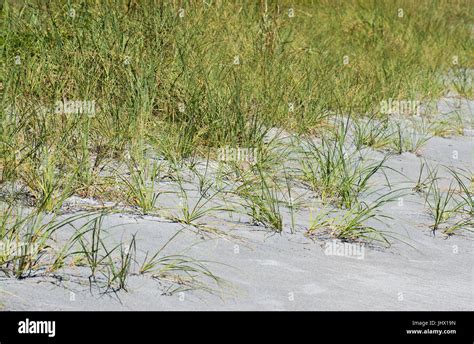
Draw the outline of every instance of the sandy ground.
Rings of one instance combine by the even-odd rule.
[[[108,215],[104,222],[110,236],[108,240],[116,242],[126,240],[135,232],[140,252],[156,250],[178,231],[183,229],[181,233],[166,249],[168,254],[183,253],[194,258],[207,261],[206,265],[223,281],[219,286],[208,280],[207,285],[213,288],[212,292],[199,289],[169,293],[172,284],[145,276],[130,276],[128,292],[110,293],[104,294],[84,283],[84,271],[72,269],[59,277],[34,277],[21,280],[0,278],[0,307],[5,310],[474,310],[474,272],[473,268],[474,236],[465,230],[449,238],[439,233],[434,236],[429,227],[432,221],[420,196],[412,195],[404,197],[402,206],[396,202],[384,206],[383,212],[393,217],[386,229],[395,237],[390,247],[362,245],[359,257],[328,254],[326,244],[342,244],[329,238],[323,238],[313,241],[304,236],[304,230],[308,227],[310,215],[308,210],[301,210],[296,219],[296,233],[273,234],[263,227],[249,224],[245,218],[232,218],[219,214],[205,220],[229,235],[205,237],[188,227],[157,217],[121,214]],[[434,137],[420,151],[422,157],[433,166],[442,165],[473,169],[474,138],[471,131],[466,130],[465,135],[446,138]],[[421,158],[409,152],[390,158],[388,165],[406,176],[390,173],[390,182],[402,185],[416,180]],[[473,103],[469,102],[462,111],[465,115],[472,116]],[[384,178],[379,174],[374,180],[382,186]],[[373,157],[382,156],[382,153],[373,151]],[[457,158],[453,159],[453,151],[457,151]],[[441,175],[447,175],[446,170],[440,170]],[[171,195],[166,202],[174,202]],[[287,215],[284,222],[290,222]]]

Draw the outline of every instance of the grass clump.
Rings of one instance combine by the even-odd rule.
[[[198,288],[205,287],[200,281],[201,277],[212,278],[216,281],[220,281],[203,262],[184,255],[165,255],[162,251],[179,232],[175,235],[159,250],[151,256],[148,251],[138,256],[136,233],[132,235],[130,241],[114,244],[109,232],[103,228],[104,212],[82,213],[62,218],[57,215],[44,216],[35,212],[23,213],[9,206],[0,213],[0,272],[6,276],[20,279],[36,276],[53,276],[57,273],[67,271],[73,267],[77,269],[83,268],[89,271],[88,278],[91,290],[94,285],[104,293],[110,292],[127,291],[128,279],[133,275],[153,272],[154,278],[172,281],[173,276],[177,276],[173,282],[176,287]],[[65,231],[72,232],[68,240],[58,240],[58,235],[64,236]],[[179,277],[180,275],[189,276],[185,279]]]
[[[255,224],[261,224],[266,227],[277,232],[282,232],[283,228],[283,219],[281,214],[279,196],[279,189],[276,184],[262,175],[260,181],[257,185],[253,183],[247,183],[240,187],[237,193],[243,200],[242,206],[243,206],[249,216]]]
[[[314,191],[318,194],[325,203],[332,202],[338,206],[349,208],[358,203],[360,195],[369,189],[369,181],[374,174],[378,172],[382,172],[387,156],[377,162],[371,162],[366,160],[360,151],[356,150],[351,150],[345,145],[347,133],[347,125],[341,125],[340,129],[332,136],[323,136],[320,143],[310,140],[306,140],[303,144],[303,155],[301,173],[304,182],[308,183]]]
[[[438,181],[435,180],[430,186],[426,196],[426,203],[434,222],[430,227],[432,228],[433,232],[435,232],[452,217],[454,216],[455,212],[455,208],[453,204],[454,200],[455,190],[453,187],[452,182],[446,190],[441,189],[439,185]]]
[[[394,190],[384,195],[380,196],[370,203],[366,202],[359,202],[349,209],[341,213],[341,211],[327,210],[318,211],[318,215],[314,216],[314,211],[311,209],[310,218],[310,224],[306,234],[309,237],[316,236],[320,234],[328,234],[339,239],[354,241],[360,240],[371,241],[375,241],[390,247],[390,236],[387,232],[377,229],[374,224],[378,223],[385,226],[392,217],[386,215],[381,212],[382,207],[400,197],[400,190]]]
[[[126,197],[129,203],[137,207],[145,214],[152,212],[155,208],[156,203],[158,198],[161,193],[155,189],[160,178],[162,170],[162,166],[157,162],[150,159],[142,159],[138,162],[134,159],[129,165],[129,175],[121,177],[125,190]]]
[[[64,251],[58,249],[54,239],[55,233],[69,226],[74,222],[84,217],[82,213],[61,220],[57,215],[45,215],[41,213],[33,212],[23,212],[13,207],[6,207],[0,215],[0,242],[1,246],[0,259],[0,270],[8,276],[12,276],[18,278],[24,278],[49,271],[51,271],[62,265],[58,263],[60,256],[65,257]]]
[[[392,125],[393,129],[393,133],[390,143],[390,147],[395,153],[400,154],[407,152],[418,154],[422,146],[431,139],[432,136],[429,132],[431,126],[430,126],[422,120],[413,120],[409,121],[402,119],[395,121]]]
[[[438,176],[438,168],[431,168],[425,161],[421,161],[418,176],[414,186],[412,190],[418,193],[424,193],[435,181],[439,179]],[[426,173],[423,172],[426,170]]]
[[[454,210],[460,219],[452,226],[445,230],[445,233],[449,235],[454,233],[457,230],[463,229],[471,231],[474,231],[474,200],[473,196],[474,190],[474,179],[473,174],[466,170],[460,169],[449,168],[449,172],[454,178],[458,186],[458,187],[455,193],[457,197],[456,205],[454,206]]]
[[[370,147],[376,149],[382,149],[389,145],[393,134],[388,119],[386,119],[379,121],[373,117],[367,119],[357,120],[354,123],[354,139],[353,139],[356,149],[361,149],[364,147]]]

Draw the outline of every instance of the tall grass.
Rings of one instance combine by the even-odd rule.
[[[183,4],[163,1],[110,3],[106,2],[52,3],[37,1],[30,3],[6,1],[2,3],[0,80],[2,91],[0,102],[0,181],[14,180],[28,184],[47,209],[53,209],[61,197],[57,192],[69,193],[94,186],[93,171],[98,171],[107,158],[123,158],[126,147],[149,144],[169,160],[178,160],[200,152],[205,147],[220,147],[226,144],[252,147],[261,142],[266,127],[277,126],[302,131],[313,131],[333,112],[362,116],[368,113],[378,113],[380,101],[386,99],[435,99],[451,86],[460,92],[467,89],[468,77],[457,78],[454,85],[445,83],[439,76],[452,69],[460,73],[472,67],[472,44],[469,38],[469,1],[441,2],[422,1],[382,2],[320,0],[308,3],[262,1],[250,3],[239,1],[209,3],[194,2]],[[54,113],[55,103],[61,100],[92,100],[96,102],[96,116]],[[43,185],[31,185],[33,180],[40,181],[42,174],[38,161],[46,150],[50,155]],[[80,176],[79,183],[69,184],[71,175]],[[398,8],[403,8],[404,16],[398,17]],[[457,56],[458,64],[453,66],[453,53]],[[289,8],[294,9],[295,17],[289,17]],[[58,173],[62,176],[59,180],[49,178]]]

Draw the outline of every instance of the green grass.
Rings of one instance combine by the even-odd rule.
[[[121,242],[116,244],[108,238],[111,228],[104,228],[103,220],[107,212],[78,213],[67,217],[42,215],[35,212],[23,212],[10,207],[3,210],[0,216],[0,272],[6,276],[21,279],[33,276],[51,276],[72,267],[85,268],[89,271],[88,279],[91,287],[96,286],[103,292],[127,291],[128,277],[138,274],[153,273],[155,278],[171,281],[174,275],[176,288],[186,287],[191,288],[206,287],[200,280],[210,278],[216,282],[221,280],[209,270],[204,261],[197,260],[183,254],[179,255],[164,254],[163,250],[176,236],[171,237],[163,247],[152,255],[147,250],[138,261],[136,235],[132,235],[128,243]],[[55,233],[67,230],[72,233],[67,241],[58,243]],[[180,280],[180,275],[188,276],[186,280]]]
[[[449,168],[449,172],[454,178],[458,185],[456,192],[457,199],[457,203],[454,207],[454,210],[457,214],[459,218],[455,224],[445,230],[445,233],[449,235],[454,233],[455,231],[464,229],[473,232],[474,230],[474,199],[473,195],[474,191],[474,178],[473,173],[466,170],[460,169]]]
[[[366,120],[356,120],[354,123],[354,139],[353,139],[356,149],[360,149],[364,147],[371,147],[375,149],[381,149],[386,147],[390,143],[393,133],[389,125],[388,119],[383,120],[379,121],[373,117]]]
[[[384,205],[393,201],[398,198],[399,191],[393,191],[384,195],[369,203],[363,202],[358,203],[343,213],[323,210],[315,214],[313,209],[311,212],[310,225],[306,233],[309,237],[321,234],[327,234],[340,239],[353,241],[362,240],[379,242],[387,246],[391,245],[389,239],[391,235],[379,229],[374,225],[374,221],[385,226],[387,220],[393,218],[380,212],[380,208]]]
[[[433,232],[436,232],[442,225],[447,224],[448,220],[452,218],[455,215],[457,207],[454,204],[454,200],[455,190],[452,184],[452,182],[446,190],[443,190],[439,185],[438,181],[434,180],[430,186],[426,196],[426,203],[428,207],[430,213],[433,219],[433,223],[430,227],[432,228]],[[444,230],[449,230],[449,226],[448,228]]]
[[[413,188],[413,191],[420,193],[424,193],[438,178],[438,167],[431,168],[429,164],[425,161],[420,161],[420,167],[417,179]]]
[[[459,208],[469,216],[474,217],[474,174],[466,170],[450,168],[449,171],[456,181],[459,187],[460,201]]]
[[[380,218],[376,211],[387,201],[384,197],[368,205],[361,200],[371,192],[372,176],[385,170],[385,163],[392,153],[418,152],[432,135],[460,134],[465,124],[457,112],[440,121],[403,114],[399,125],[381,109],[381,102],[393,99],[433,104],[450,90],[463,98],[472,98],[472,76],[474,47],[469,26],[473,18],[471,1],[381,1],[363,0],[266,1],[172,2],[51,2],[39,1],[5,1],[0,4],[0,189],[17,186],[22,187],[35,204],[29,215],[19,216],[11,205],[1,209],[1,240],[22,240],[38,250],[27,254],[0,256],[0,268],[6,274],[20,278],[42,271],[58,271],[73,261],[89,269],[91,283],[104,283],[106,290],[127,290],[127,280],[138,264],[135,240],[110,246],[102,240],[101,217],[86,222],[62,247],[52,250],[53,235],[81,217],[61,221],[60,212],[65,200],[72,195],[123,202],[143,214],[158,214],[162,192],[157,182],[169,176],[183,203],[170,218],[187,226],[210,230],[203,219],[220,210],[234,212],[235,198],[254,222],[279,233],[286,229],[283,213],[290,212],[290,231],[296,231],[298,212],[303,206],[294,189],[302,181],[316,196],[346,214],[336,219],[323,212],[308,232],[328,227],[336,237],[349,240],[374,239],[387,243],[387,237],[367,222]],[[458,187],[443,194],[437,185],[436,171],[423,176],[423,166],[414,190],[425,193],[436,231],[455,213],[464,219],[472,216],[472,187],[459,170],[451,173]],[[160,250],[145,257],[139,273],[170,279],[170,272],[182,271],[191,281],[198,274],[216,280],[205,264],[182,255],[163,256]],[[215,179],[207,169],[219,147],[257,149],[259,162],[218,162],[223,175]],[[57,102],[90,101],[95,103],[94,114],[57,112]],[[267,137],[274,129],[295,136],[298,148]],[[186,189],[184,173],[191,172],[197,180],[197,197]],[[367,148],[392,151],[376,162],[366,157]],[[354,123],[350,137],[348,122],[335,126],[333,117],[350,119]],[[206,172],[202,173],[196,167],[196,161],[207,158]],[[459,221],[450,231],[467,225]],[[184,17],[179,16],[180,5],[184,7]],[[296,16],[287,16],[291,7]],[[297,165],[288,168],[283,161]],[[404,16],[397,15],[402,7]]]
[[[212,215],[212,213],[220,211],[228,211],[232,210],[225,206],[213,204],[221,194],[221,190],[214,190],[213,185],[207,181],[206,172],[203,175],[199,175],[198,193],[196,198],[190,197],[189,192],[186,188],[185,181],[182,176],[177,176],[177,185],[179,189],[178,193],[180,202],[178,206],[178,214],[173,214],[169,217],[174,221],[191,226],[207,231],[214,231],[215,229],[208,226],[202,221],[204,217]]]
[[[151,163],[150,160],[143,158],[138,161],[132,160],[132,162],[129,166],[129,175],[121,177],[124,188],[125,197],[131,205],[137,206],[144,214],[152,212],[155,208],[158,198],[161,193],[156,189],[157,185],[157,180],[159,181],[162,167],[156,162]]]
[[[151,275],[153,278],[172,282],[176,285],[167,291],[167,294],[198,288],[213,292],[213,289],[203,281],[203,279],[211,281],[218,285],[224,281],[213,273],[208,267],[205,261],[194,259],[184,254],[166,255],[164,251],[168,245],[174,241],[176,237],[182,233],[182,231],[178,231],[153,254],[147,252],[139,267],[138,274],[143,275]]]
[[[260,172],[259,178],[257,182],[248,182],[240,186],[236,193],[243,200],[242,205],[248,215],[254,224],[259,225],[259,224],[277,232],[281,232],[284,226],[279,197],[280,190],[277,184],[261,171]]]
[[[389,156],[386,156],[379,161],[371,161],[359,150],[348,147],[347,142],[348,124],[349,118],[347,122],[340,124],[338,129],[332,134],[323,136],[320,143],[316,142],[310,139],[303,142],[303,157],[301,165],[301,173],[303,181],[309,185],[321,198],[325,203],[333,203],[340,207],[350,208],[359,202],[359,197],[370,188],[370,179],[378,172],[383,172],[384,165]]]
[[[361,115],[380,112],[379,102],[386,99],[436,99],[448,88],[455,87],[458,92],[469,94],[466,77],[456,79],[456,85],[446,84],[439,77],[452,69],[461,75],[472,66],[473,47],[467,24],[471,16],[468,1],[440,2],[423,1],[394,3],[386,1],[316,1],[311,3],[269,2],[262,1],[251,4],[238,1],[207,5],[200,3],[185,4],[185,18],[178,17],[179,7],[173,3],[162,2],[137,4],[79,3],[72,5],[38,2],[27,4],[7,1],[2,4],[1,57],[0,81],[2,86],[1,108],[0,160],[1,180],[19,180],[27,184],[40,178],[40,152],[49,151],[49,179],[53,170],[61,170],[60,180],[45,180],[42,185],[31,187],[48,210],[62,198],[51,193],[51,188],[69,188],[69,176],[79,173],[82,182],[73,187],[78,189],[93,182],[90,160],[96,160],[96,170],[107,157],[121,158],[128,144],[140,150],[148,143],[169,159],[175,160],[201,152],[204,147],[220,147],[226,144],[251,147],[261,142],[263,126],[277,126],[300,131],[314,130],[333,112]],[[62,100],[95,100],[96,116],[54,113],[55,102]],[[293,19],[288,16],[290,6],[296,11]],[[14,114],[6,116],[6,108],[15,108]],[[452,65],[453,54],[458,55],[458,65]],[[398,17],[398,8],[404,8],[404,18]],[[71,8],[75,9],[75,18],[67,14]],[[343,64],[343,56],[349,56],[349,64]],[[233,64],[238,54],[240,64]],[[43,113],[38,106],[50,109]],[[20,64],[16,64],[16,56],[20,56]]]
[[[57,250],[54,239],[55,233],[61,230],[79,220],[84,218],[85,214],[78,214],[62,219],[58,216],[54,215],[49,216],[42,213],[20,210],[14,207],[3,208],[0,217],[0,241],[2,248],[0,255],[0,269],[6,276],[13,276],[17,278],[23,278],[64,266],[62,263],[67,255],[68,250],[63,248]],[[79,230],[88,224],[87,223],[79,228]],[[71,247],[65,244],[65,248]],[[11,249],[6,249],[10,246]]]
[[[410,124],[404,121],[397,121],[392,124],[394,134],[392,136],[390,143],[390,147],[395,153],[400,154],[407,152],[418,154],[421,148],[432,136],[429,132],[429,126],[422,120],[412,120]]]

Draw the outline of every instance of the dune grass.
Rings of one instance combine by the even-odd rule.
[[[190,257],[184,254],[165,254],[162,250],[171,243],[180,232],[176,233],[155,253],[137,251],[136,234],[132,234],[129,241],[116,243],[110,238],[110,228],[105,228],[103,221],[107,212],[79,213],[69,217],[47,216],[33,212],[22,211],[9,207],[0,214],[0,273],[4,276],[21,279],[34,276],[53,276],[72,268],[85,268],[88,272],[87,277],[91,287],[97,287],[103,293],[127,290],[129,276],[140,274],[153,273],[156,278],[163,278],[171,281],[174,277],[176,290],[183,288],[200,288],[204,286],[202,279],[212,278],[216,283],[221,280],[211,272],[204,262]],[[65,242],[56,240],[58,232],[66,232],[69,238]]]
[[[370,161],[360,150],[347,148],[347,138],[348,124],[343,122],[333,135],[323,135],[319,144],[311,140],[307,140],[304,145],[303,151],[304,157],[302,160],[302,178],[321,198],[325,203],[333,203],[339,207],[350,208],[358,203],[360,195],[368,190],[370,186],[370,180],[377,172],[383,172],[385,162],[389,157],[388,155],[379,161]]]
[[[28,4],[7,1],[2,4],[1,57],[3,62],[0,71],[2,93],[1,102],[0,169],[1,181],[18,180],[28,184],[33,194],[49,209],[62,200],[50,188],[65,189],[66,194],[94,182],[90,173],[100,167],[106,157],[122,158],[128,148],[139,150],[149,144],[171,160],[199,153],[205,146],[220,147],[226,144],[252,147],[262,140],[262,130],[269,126],[284,127],[299,131],[312,131],[329,115],[335,112],[362,116],[368,113],[380,115],[379,102],[385,99],[435,99],[452,86],[469,93],[469,87],[461,87],[462,78],[448,85],[441,77],[447,71],[461,71],[472,66],[472,43],[467,23],[470,17],[468,1],[442,2],[421,1],[400,3],[363,1],[320,1],[301,3],[261,1],[250,4],[242,2],[187,3],[181,12],[177,2],[124,3],[116,5],[108,2],[67,4],[39,2]],[[56,113],[57,102],[68,100],[95,101],[95,113],[91,115]],[[82,176],[75,183],[70,182],[70,175]],[[51,168],[62,172],[53,177]],[[41,169],[42,162],[49,164],[45,170]],[[31,185],[45,179],[42,185]]]
[[[167,166],[183,203],[171,219],[184,225],[206,229],[205,217],[223,210],[236,210],[219,205],[228,194],[236,197],[253,222],[280,233],[284,230],[283,211],[290,211],[292,232],[296,231],[296,211],[304,206],[293,197],[292,182],[302,181],[323,201],[344,209],[344,215],[334,218],[323,212],[310,225],[309,234],[323,229],[344,240],[368,239],[388,243],[387,236],[366,222],[381,219],[377,211],[388,201],[387,195],[368,205],[359,198],[370,189],[371,176],[383,172],[388,155],[378,161],[365,160],[364,148],[416,153],[431,136],[462,132],[462,119],[418,126],[413,114],[400,114],[414,128],[394,123],[391,115],[381,109],[381,103],[390,99],[431,103],[450,91],[462,97],[472,98],[473,41],[470,25],[473,17],[471,1],[364,1],[360,0],[274,1],[227,1],[189,2],[167,1],[85,2],[66,3],[38,1],[5,1],[0,4],[0,187],[19,184],[31,197],[35,207],[26,218],[14,213],[12,204],[1,210],[1,240],[21,240],[37,250],[25,254],[0,256],[0,270],[19,279],[41,270],[57,271],[73,257],[90,270],[90,281],[105,281],[106,290],[124,290],[136,264],[136,239],[108,247],[102,239],[100,218],[88,223],[62,247],[52,252],[50,246],[53,233],[79,219],[59,220],[59,211],[65,200],[72,195],[95,198],[114,197],[146,215],[159,211],[162,192],[159,183]],[[214,159],[217,148],[226,147],[258,150],[258,163],[218,161],[221,168],[228,170],[236,189],[225,192],[213,184],[218,182],[192,168],[194,158]],[[138,273],[162,277],[179,270],[190,276],[202,275],[216,279],[203,263],[181,255],[162,256],[159,249],[155,255],[147,254]],[[414,192],[427,193],[427,204],[433,215],[435,231],[447,221],[454,189],[443,195],[431,173],[423,180],[421,171]],[[280,142],[266,140],[274,127],[297,136],[299,160],[296,167],[287,169],[281,162],[295,155],[276,149]],[[460,173],[452,172],[461,193],[462,216],[472,216],[472,188]],[[188,166],[198,179],[197,199],[187,190],[182,172]],[[333,125],[334,117],[354,120],[353,142],[347,142],[349,125]]]

